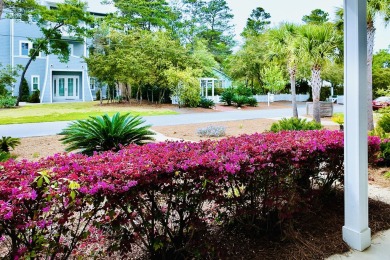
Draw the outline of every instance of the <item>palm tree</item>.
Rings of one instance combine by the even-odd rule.
[[[315,121],[320,123],[320,92],[322,84],[321,75],[321,70],[332,60],[337,56],[337,47],[342,40],[339,34],[334,29],[333,24],[328,23],[321,25],[310,24],[302,26],[299,31],[298,41],[296,42],[300,56],[300,59],[306,64],[310,66],[311,72],[311,82],[313,101],[313,117]]]
[[[273,55],[275,55],[278,59],[282,59],[286,64],[289,75],[291,88],[292,99],[293,113],[293,117],[299,118],[298,117],[296,98],[296,85],[297,63],[297,49],[295,44],[294,44],[297,34],[298,27],[295,24],[286,23],[279,27],[275,29],[269,30],[268,35],[270,36],[270,40],[274,49]]]
[[[372,101],[372,95],[373,97],[372,88],[372,73],[373,53],[375,34],[376,29],[374,23],[377,16],[381,17],[385,23],[387,25],[390,20],[390,0],[368,0],[367,3],[367,102],[368,130],[373,130],[374,128],[373,118]],[[340,25],[343,23],[343,15],[344,13],[342,8],[340,8],[335,12],[338,19],[337,23]]]

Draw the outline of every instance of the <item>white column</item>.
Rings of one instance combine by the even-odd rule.
[[[215,82],[215,78],[212,82],[212,97],[214,100],[214,96]]]
[[[345,27],[344,37],[345,61],[344,65],[345,71],[345,130],[344,134],[345,146],[345,217],[345,224],[342,230],[344,241],[352,248],[362,251],[369,247],[371,243],[371,231],[368,225],[368,176],[367,125],[367,104],[366,99],[367,71],[367,44],[366,21],[366,0],[344,0],[344,15]]]

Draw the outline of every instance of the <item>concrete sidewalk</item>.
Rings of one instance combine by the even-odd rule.
[[[188,124],[217,122],[242,120],[257,119],[275,119],[292,116],[292,108],[276,108],[278,109],[262,110],[248,110],[250,111],[241,110],[210,113],[196,113],[160,116],[144,116],[145,124],[149,124],[153,126],[163,126]],[[55,135],[59,133],[71,123],[71,121],[59,121],[55,122],[30,123],[22,124],[0,125],[0,136],[25,137]],[[343,112],[343,106],[335,105],[334,112]],[[305,115],[305,108],[301,106],[298,110],[299,115]],[[325,119],[323,123],[327,122]]]
[[[371,245],[369,248],[362,252],[355,250],[351,250],[347,253],[343,254],[334,255],[326,259],[329,260],[341,260],[345,259],[350,260],[390,260],[390,229],[373,235]],[[369,197],[373,199],[381,201],[385,203],[390,204],[390,188],[384,188],[377,186],[369,185],[368,189]]]

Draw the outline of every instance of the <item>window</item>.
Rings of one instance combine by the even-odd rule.
[[[95,86],[96,82],[95,78],[90,78],[90,88],[91,90],[95,90]]]
[[[32,91],[38,90],[40,89],[39,86],[39,76],[37,75],[32,75],[31,80],[31,85]]]
[[[26,56],[26,58],[29,54],[30,50],[34,47],[36,46],[31,43],[33,42],[25,41],[20,41],[20,56]],[[41,55],[41,53],[39,53],[37,57],[40,57]]]
[[[30,43],[28,42],[21,42],[21,48],[20,55],[23,56],[28,56],[29,54],[29,47]]]

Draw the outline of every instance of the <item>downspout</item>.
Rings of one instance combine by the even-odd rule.
[[[10,19],[10,48],[11,46],[10,57],[11,67],[14,68],[14,35],[14,19]],[[14,96],[15,85],[13,83],[12,86],[12,96]]]
[[[40,96],[41,103],[45,103],[43,101],[44,94],[46,89],[48,78],[52,79],[51,78],[51,73],[49,73],[49,66],[50,58],[49,60],[50,55],[46,55],[46,63],[45,78],[42,91],[41,92],[41,98]],[[51,83],[49,84],[50,86],[50,103],[53,103],[53,99]]]

